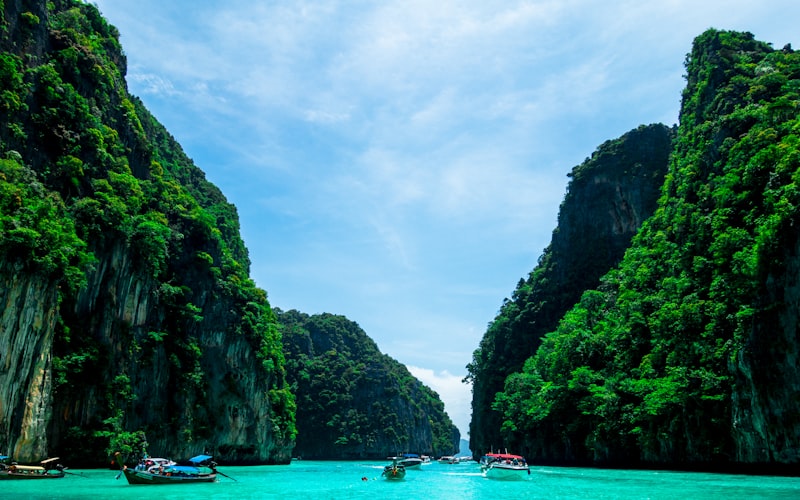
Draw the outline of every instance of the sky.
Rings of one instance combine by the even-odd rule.
[[[181,144],[186,153],[237,209],[255,283],[266,290],[271,306],[311,314],[329,312],[355,321],[381,348],[439,394],[448,414],[466,439],[469,427],[471,388],[461,381],[485,330],[521,279],[534,269],[553,232],[572,168],[584,161],[601,144],[645,123],[677,124],[684,79],[684,61],[694,38],[709,28],[746,31],[779,49],[789,42],[800,49],[800,3],[795,0],[473,0],[293,1],[197,0],[95,0],[103,16],[118,29],[128,63],[127,86]]]

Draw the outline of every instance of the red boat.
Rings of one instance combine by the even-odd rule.
[[[530,474],[530,470],[525,460],[522,456],[505,453],[488,453],[481,458],[481,467],[485,477],[492,479],[513,480],[526,479]]]

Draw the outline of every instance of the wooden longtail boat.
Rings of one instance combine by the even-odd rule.
[[[210,455],[200,455],[189,459],[190,465],[179,465],[171,461],[164,462],[163,459],[153,459],[145,456],[136,467],[132,468],[123,465],[121,470],[129,484],[134,485],[205,483],[217,482],[217,474],[224,475],[216,470],[216,464]]]
[[[43,460],[39,466],[23,465],[14,464],[8,465],[4,464],[0,465],[0,480],[5,479],[52,479],[63,478],[65,474],[63,465],[54,463],[60,458],[57,457]],[[0,460],[4,460],[9,457],[3,455]]]
[[[393,461],[391,465],[386,465],[381,475],[383,477],[388,480],[402,480],[406,475],[406,470],[403,465],[398,463],[397,457],[390,457]]]

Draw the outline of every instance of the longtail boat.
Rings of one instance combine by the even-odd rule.
[[[0,479],[52,479],[63,478],[65,474],[63,465],[54,463],[60,458],[56,457],[44,460],[39,463],[42,465],[21,465],[14,463],[7,465],[4,463],[0,464]],[[0,460],[7,460],[8,456],[0,456]]]
[[[392,464],[385,466],[381,476],[388,480],[403,480],[406,474],[406,470],[403,465],[398,463],[397,457],[390,457],[392,460]]]
[[[199,455],[188,460],[191,465],[180,465],[168,459],[154,459],[145,455],[133,469],[123,465],[121,470],[129,484],[134,485],[205,483],[216,482],[218,473],[215,463],[210,455]]]

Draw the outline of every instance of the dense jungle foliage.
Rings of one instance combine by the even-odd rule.
[[[151,321],[151,330],[131,339],[130,354],[147,360],[147,353],[158,350],[180,376],[175,382],[186,391],[196,391],[199,412],[205,387],[199,360],[203,353],[195,337],[204,313],[194,302],[202,291],[194,289],[193,280],[210,278],[215,286],[206,292],[228,302],[238,321],[217,327],[248,338],[271,382],[264,395],[271,402],[276,433],[290,442],[294,436],[294,399],[286,382],[280,333],[265,294],[249,277],[249,257],[240,236],[236,210],[183,152],[177,143],[136,98],[128,94],[125,81],[126,62],[116,29],[108,24],[94,6],[77,0],[55,0],[47,2],[28,2],[30,10],[13,17],[10,2],[0,2],[0,184],[0,259],[6,266],[45,277],[59,284],[61,309],[54,345],[53,360],[56,402],[69,400],[72,389],[87,386],[113,353],[105,352],[95,339],[99,326],[80,314],[82,297],[93,294],[86,289],[88,271],[96,271],[99,260],[121,248],[132,258],[137,274],[152,283],[163,314]],[[72,426],[62,433],[64,448],[102,454],[111,437],[126,434],[125,411],[136,397],[123,375],[115,386],[96,394],[103,418],[89,426]],[[210,433],[209,422],[198,416],[193,423],[171,424],[196,437]],[[124,322],[113,328],[126,329]]]
[[[511,298],[505,300],[499,312],[486,331],[468,366],[468,379],[473,382],[472,417],[470,425],[470,449],[488,451],[504,442],[501,432],[502,415],[492,410],[496,394],[502,391],[507,375],[521,371],[526,359],[535,353],[543,336],[556,328],[559,320],[578,300],[583,291],[598,286],[601,276],[619,263],[632,238],[644,220],[654,212],[672,149],[675,130],[664,125],[657,124],[638,127],[619,138],[605,142],[586,160],[571,171],[567,192],[559,210],[558,227],[553,233],[551,243],[544,251],[535,270],[525,280],[520,280]]]
[[[287,362],[287,376],[297,400],[297,436],[295,455],[307,458],[334,459],[383,459],[387,456],[404,452],[424,453],[436,456],[457,454],[459,446],[459,433],[444,410],[444,406],[437,394],[411,375],[405,366],[379,351],[378,347],[357,324],[341,316],[329,314],[309,315],[294,310],[283,312],[276,310],[281,327]]]
[[[753,352],[752,334],[757,325],[773,321],[766,335],[792,325],[778,325],[774,318],[785,306],[783,297],[774,293],[787,278],[788,258],[796,259],[800,210],[800,55],[787,46],[778,51],[747,33],[709,30],[697,38],[686,60],[687,85],[683,94],[677,141],[656,213],[646,221],[620,265],[603,277],[601,285],[584,293],[577,303],[541,341],[541,345],[520,371],[506,378],[504,391],[497,395],[494,408],[501,415],[504,443],[536,460],[593,463],[726,463],[734,460],[732,395],[737,391],[733,374],[744,352],[757,361],[763,353]],[[794,426],[797,408],[786,408],[780,425]],[[771,370],[779,367],[756,365],[754,369]],[[790,390],[783,387],[767,387],[765,391]]]

